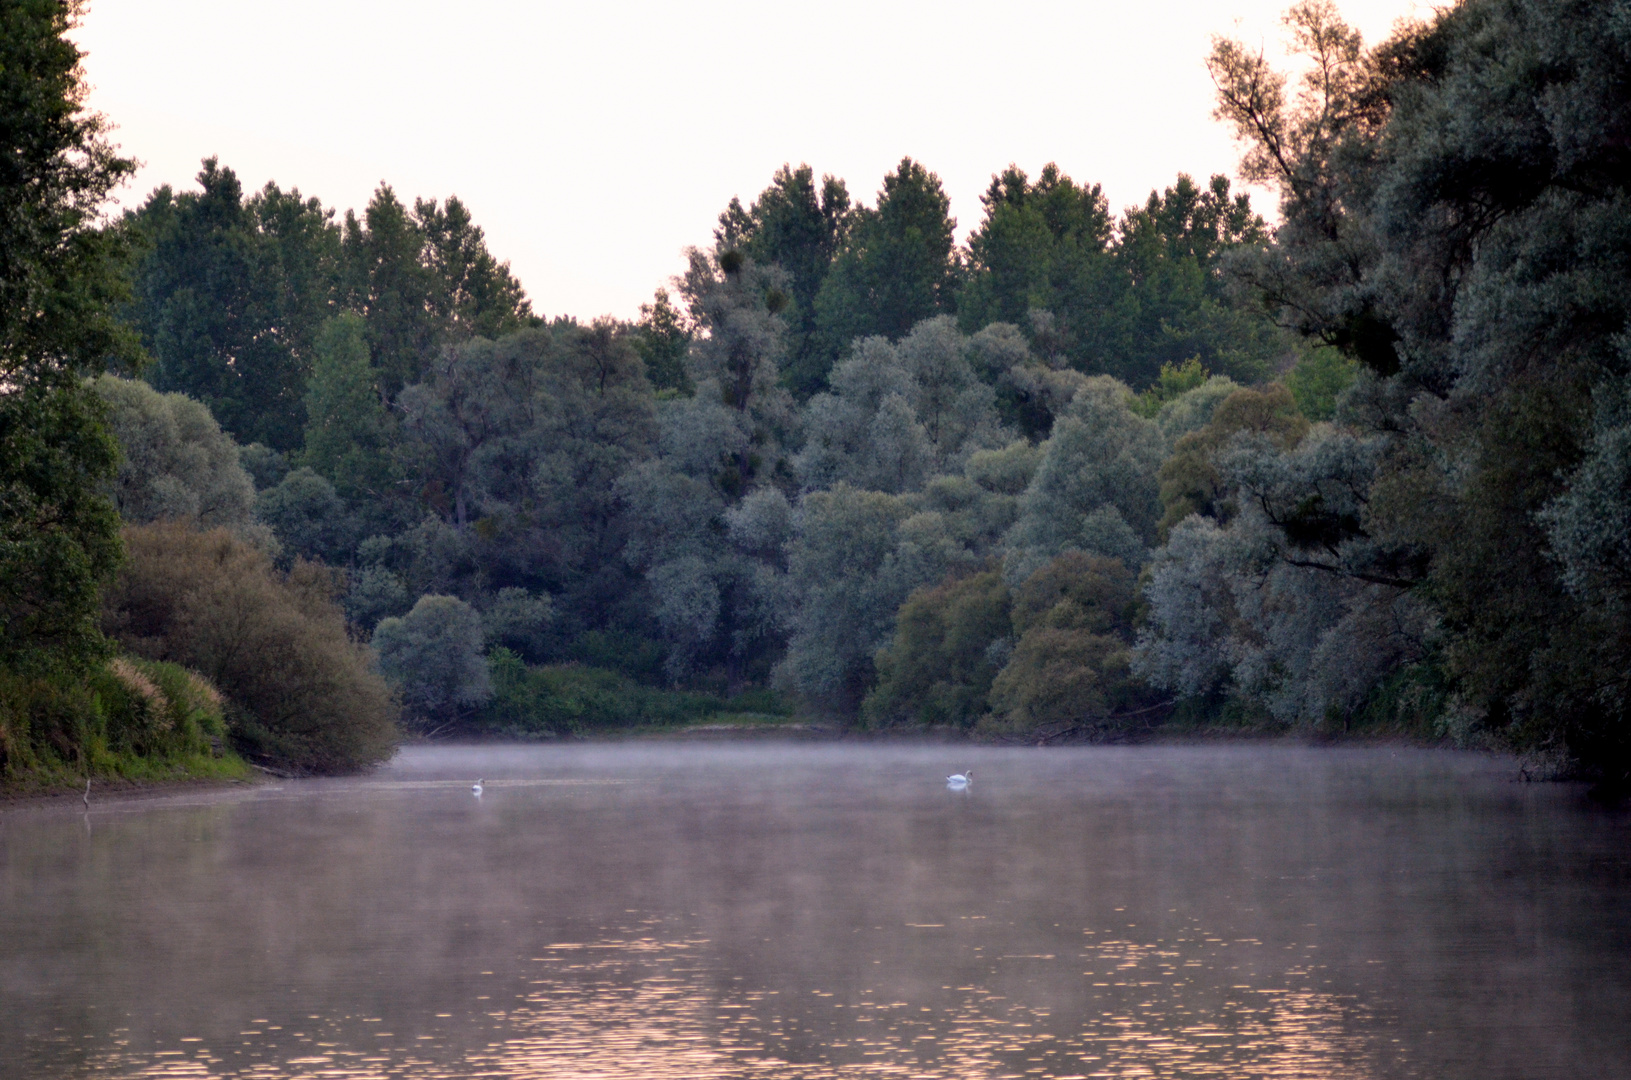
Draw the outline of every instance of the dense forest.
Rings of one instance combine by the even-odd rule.
[[[0,771],[90,774],[157,754],[311,769],[353,768],[388,755],[394,730],[547,736],[727,713],[799,714],[866,729],[928,726],[1025,741],[1125,737],[1159,728],[1381,732],[1516,750],[1554,772],[1628,782],[1631,569],[1631,22],[1615,4],[1542,0],[1466,0],[1369,48],[1324,0],[1288,11],[1289,67],[1225,38],[1210,53],[1217,117],[1240,138],[1241,176],[1278,194],[1274,227],[1223,177],[1185,176],[1117,214],[1095,184],[1010,166],[993,177],[966,245],[936,174],[905,158],[868,200],[839,179],[789,164],[752,200],[730,199],[707,246],[630,322],[541,316],[458,198],[402,200],[385,184],[359,215],[273,184],[247,194],[230,168],[208,159],[191,190],[159,189],[117,220],[97,216],[106,194],[130,169],[84,110],[63,6],[42,0],[7,8],[0,69],[7,130],[0,245]]]

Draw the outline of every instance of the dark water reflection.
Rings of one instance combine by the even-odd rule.
[[[0,823],[0,1076],[752,1078],[899,1077],[1631,1077],[1631,827],[1625,815],[1589,809],[1576,789],[1512,783],[1510,765],[1477,757],[1412,751],[1221,747],[968,751],[925,746],[647,745],[411,750],[373,777],[96,804],[88,819],[63,809],[12,809]],[[940,777],[972,765],[978,778],[968,791],[948,791]]]

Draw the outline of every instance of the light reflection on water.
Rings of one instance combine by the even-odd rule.
[[[1213,747],[1025,751],[914,746],[643,745],[412,750],[375,776],[97,804],[89,819],[54,809],[12,810],[0,826],[0,1076],[579,1078],[818,1080],[831,1077],[1488,1077],[1631,1076],[1631,855],[1625,817],[1587,810],[1570,789],[1511,784],[1503,764],[1461,755],[1373,750]],[[946,791],[943,775],[973,764],[981,779],[967,791]]]

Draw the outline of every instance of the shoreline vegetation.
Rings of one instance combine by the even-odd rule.
[[[134,169],[84,106],[72,2],[20,0],[0,12],[0,94],[9,102],[0,183],[0,793],[82,783],[347,773],[388,760],[402,739],[924,734],[1024,745],[1176,738],[1393,739],[1517,754],[1529,776],[1589,778],[1607,798],[1631,791],[1631,164],[1630,31],[1601,7],[1572,0],[1464,0],[1367,45],[1328,0],[1301,0],[1285,14],[1286,63],[1222,37],[1208,56],[1217,117],[1239,140],[1241,178],[1275,193],[1272,228],[1228,177],[1183,175],[1118,214],[1094,183],[1011,165],[993,175],[976,228],[962,245],[938,176],[905,157],[868,201],[806,164],[782,166],[755,199],[731,198],[712,237],[632,321],[542,315],[458,198],[404,200],[383,183],[363,210],[340,213],[275,181],[247,193],[232,169],[209,157],[189,190],[161,187],[115,218],[107,196]]]

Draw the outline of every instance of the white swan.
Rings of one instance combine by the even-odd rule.
[[[972,781],[972,768],[963,773],[947,775],[946,780],[949,787],[959,788],[967,786]]]
[[[483,779],[478,778],[477,782],[473,785],[472,790],[473,794],[479,797],[483,794]]]

